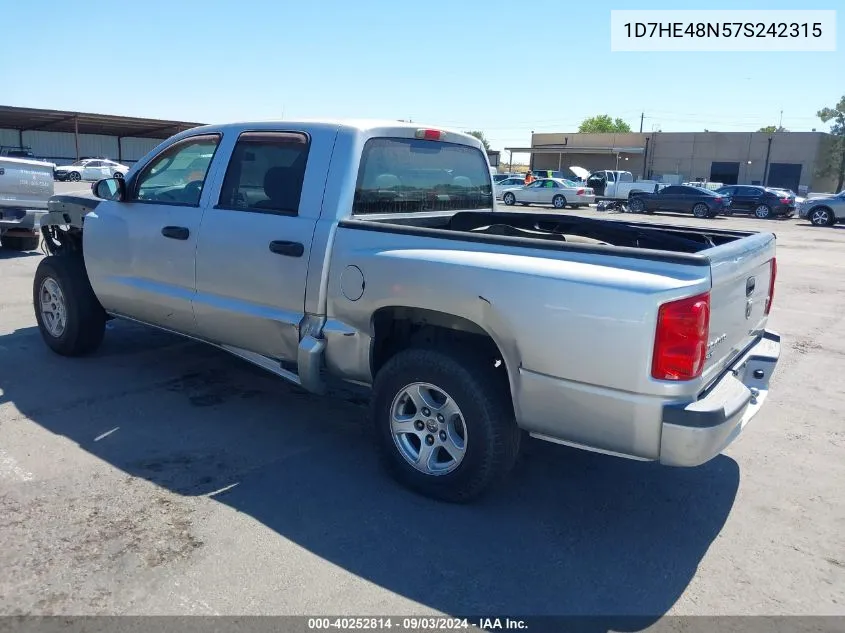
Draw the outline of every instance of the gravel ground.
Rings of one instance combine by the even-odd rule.
[[[31,303],[31,281],[41,254],[0,254],[0,614],[404,614],[441,612],[533,614],[798,614],[845,615],[845,390],[841,389],[845,343],[841,335],[845,308],[845,226],[818,230],[799,220],[719,219],[709,221],[730,227],[775,230],[779,238],[779,281],[770,325],[783,335],[783,353],[765,409],[726,453],[698,469],[672,469],[533,442],[508,485],[476,505],[458,508],[421,499],[392,484],[376,464],[364,426],[364,400],[346,392],[327,399],[311,396],[214,349],[133,325],[114,322],[99,353],[87,359],[64,359],[49,352],[38,335]],[[693,218],[662,216],[661,222],[695,224]],[[579,210],[580,215],[603,216],[594,210]]]

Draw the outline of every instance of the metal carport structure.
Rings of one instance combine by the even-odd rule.
[[[538,154],[558,154],[559,158],[558,165],[558,172],[561,168],[563,154],[585,154],[616,155],[618,165],[619,156],[623,154],[644,154],[644,164],[647,159],[648,139],[646,139],[646,144],[642,146],[586,146],[554,145],[541,145],[529,147],[504,147],[505,151],[509,152],[508,159],[509,171],[512,164],[513,153],[526,153],[531,155],[531,165],[533,169],[533,155]]]
[[[164,120],[67,111],[8,106],[0,106],[0,129],[10,129],[18,131],[18,145],[23,147],[23,133],[30,131],[61,132],[74,134],[77,161],[79,157],[79,135],[84,134],[92,134],[117,137],[118,147],[118,162],[122,160],[121,138],[165,139],[176,133],[202,125],[202,123]]]

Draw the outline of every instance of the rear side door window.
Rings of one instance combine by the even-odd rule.
[[[310,145],[309,135],[299,132],[242,132],[236,144],[225,175],[217,208],[291,216],[298,216],[301,196]]]

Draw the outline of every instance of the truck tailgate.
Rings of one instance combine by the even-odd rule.
[[[53,165],[46,162],[0,157],[0,207],[30,209],[47,209],[47,202],[54,192]]]
[[[705,251],[711,261],[711,311],[707,355],[703,375],[706,384],[716,377],[755,340],[761,336],[767,320],[770,286],[776,271],[775,263],[776,239],[773,233],[758,233]]]

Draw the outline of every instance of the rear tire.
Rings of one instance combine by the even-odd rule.
[[[460,346],[447,351],[433,348],[411,348],[400,352],[388,360],[378,373],[374,384],[371,413],[377,448],[388,471],[398,482],[422,495],[443,501],[463,503],[479,497],[508,473],[516,463],[522,434],[515,421],[509,389],[501,374],[471,350]],[[439,400],[430,398],[430,394],[439,392],[448,396],[452,415],[446,413],[446,423],[437,415]],[[463,450],[449,443],[455,435],[445,430],[450,420],[461,421]],[[434,459],[423,464],[423,444],[431,439]],[[460,461],[449,470],[440,466],[440,459],[452,459],[452,453],[460,454]],[[413,405],[408,394],[417,394],[421,407]],[[430,401],[431,408],[424,407]]]
[[[565,197],[559,194],[553,197],[552,203],[554,208],[559,209],[565,209],[567,203]]]
[[[700,219],[704,219],[710,217],[710,211],[706,204],[700,203],[693,206],[692,212],[693,216]]]
[[[755,216],[759,219],[770,219],[772,216],[771,212],[771,208],[767,205],[761,204],[756,207],[754,211]]]
[[[105,332],[106,314],[96,297],[88,279],[83,259],[76,255],[46,256],[38,265],[33,282],[33,304],[39,329],[46,344],[56,353],[65,356],[82,356],[95,351],[101,343]]]
[[[36,250],[39,245],[39,236],[29,236],[7,235],[0,238],[0,246],[9,250],[22,252]]]

